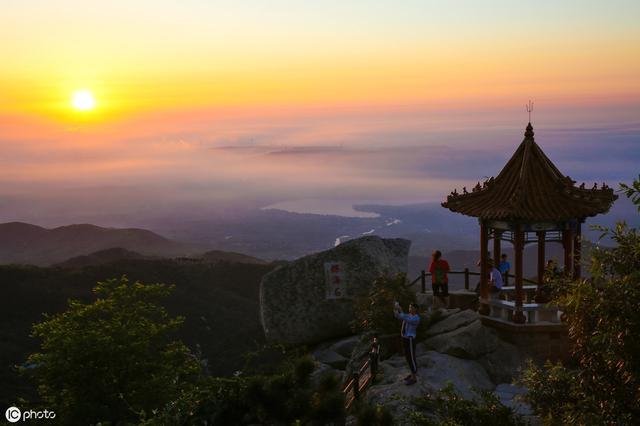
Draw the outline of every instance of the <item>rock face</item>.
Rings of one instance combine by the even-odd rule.
[[[365,396],[370,403],[383,405],[390,409],[399,424],[409,424],[400,419],[405,419],[415,408],[412,403],[412,399],[441,389],[451,382],[457,393],[466,398],[471,398],[474,394],[472,389],[494,390],[495,386],[481,365],[477,361],[460,359],[452,356],[432,351],[422,352],[418,350],[417,361],[418,365],[417,384],[410,386],[405,385],[403,379],[408,372],[405,359],[401,356],[395,356],[381,363],[382,373],[376,383],[366,392]]]
[[[473,395],[473,388],[488,390],[492,390],[495,386],[486,372],[477,361],[466,360],[433,351],[428,351],[418,358],[418,365],[425,368],[418,373],[423,377],[425,382],[432,391],[436,391],[445,387],[448,382],[452,384],[456,392],[466,398],[471,398]]]
[[[366,294],[373,280],[381,274],[407,273],[408,253],[411,242],[403,239],[383,239],[375,236],[371,236],[349,241],[330,250],[304,257],[277,269],[266,275],[261,282],[260,291],[261,319],[266,338],[269,342],[275,342],[291,345],[310,344],[350,334],[350,323],[353,319],[353,297]],[[345,291],[342,298],[328,299],[325,269],[328,263],[339,264],[345,285]]]
[[[381,372],[374,383],[364,395],[369,402],[384,405],[391,410],[398,424],[411,424],[408,418],[415,409],[412,399],[439,390],[451,383],[456,393],[466,398],[472,398],[476,395],[472,389],[493,390],[503,404],[514,409],[516,413],[526,416],[531,414],[531,408],[515,397],[527,390],[509,384],[524,363],[525,357],[517,347],[500,339],[493,329],[483,326],[476,312],[468,310],[450,310],[440,314],[446,317],[430,326],[425,332],[427,340],[417,345],[417,361],[418,365],[417,384],[407,387],[402,380],[409,371],[403,356],[395,355],[380,363]],[[527,421],[536,422],[537,418],[527,417]]]
[[[510,382],[517,373],[518,369],[524,365],[526,356],[516,346],[501,339],[493,329],[483,326],[476,311],[466,310],[451,315],[429,328],[426,333],[429,337],[421,346],[425,349],[429,349],[461,358],[475,360],[481,365],[495,383]]]
[[[426,340],[424,344],[426,348],[461,358],[472,359],[476,359],[494,351],[501,342],[495,333],[490,329],[482,325],[480,321],[477,320],[449,332],[437,335]]]
[[[447,316],[442,320],[431,326],[426,332],[426,337],[431,337],[436,335],[453,331],[463,326],[465,326],[479,319],[479,316],[477,312],[470,310],[461,311],[457,310],[452,314]]]

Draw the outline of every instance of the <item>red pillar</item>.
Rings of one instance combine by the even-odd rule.
[[[573,279],[576,280],[581,278],[581,222],[578,222],[576,232],[574,239],[573,265]]]
[[[515,242],[514,246],[515,254],[515,305],[516,309],[513,316],[513,320],[515,323],[522,324],[526,322],[526,319],[523,312],[523,260],[524,238],[524,232],[521,225],[518,225],[515,234]]]
[[[481,219],[480,226],[480,300],[479,313],[483,315],[488,315],[490,310],[487,302],[489,294],[488,283],[487,253],[488,249],[488,229],[484,220]]]
[[[501,241],[502,231],[499,231],[495,229],[493,231],[494,238],[493,242],[494,260],[494,264],[496,268],[499,266],[501,259]]]
[[[539,287],[544,284],[545,262],[545,237],[546,233],[543,231],[539,231],[537,234],[538,243],[537,264],[537,277],[538,275],[537,283]]]

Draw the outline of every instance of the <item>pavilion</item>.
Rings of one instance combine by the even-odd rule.
[[[527,320],[523,306],[523,252],[526,244],[537,243],[537,284],[542,286],[545,269],[545,242],[561,242],[564,250],[564,273],[573,278],[580,278],[581,225],[588,217],[607,212],[618,196],[604,182],[600,188],[596,183],[592,188],[586,188],[584,182],[577,187],[571,178],[562,174],[545,154],[535,141],[533,128],[530,122],[526,128],[523,141],[497,177],[492,177],[477,185],[469,192],[465,187],[460,194],[455,189],[441,205],[451,211],[478,218],[480,225],[480,313],[487,315],[489,311],[488,266],[488,241],[493,238],[493,255],[496,266],[500,261],[501,251],[501,241],[508,241],[513,244],[515,255],[515,301],[512,322],[523,325]]]

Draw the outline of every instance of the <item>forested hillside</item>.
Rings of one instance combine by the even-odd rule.
[[[41,321],[45,313],[53,314],[66,310],[70,298],[85,301],[94,300],[91,290],[97,282],[125,275],[132,281],[174,284],[175,289],[165,303],[170,314],[183,316],[187,318],[178,336],[195,352],[201,351],[203,358],[207,359],[209,372],[215,375],[228,375],[243,367],[243,354],[254,349],[263,342],[263,335],[259,320],[259,284],[262,276],[272,269],[273,265],[220,262],[215,264],[166,260],[131,259],[112,263],[81,268],[47,268],[0,265],[0,308],[3,318],[0,328],[0,380],[3,385],[0,392],[0,402],[14,401],[18,395],[28,395],[34,392],[24,379],[19,377],[14,366],[22,364],[28,354],[37,350],[39,342],[29,336],[32,324]]]

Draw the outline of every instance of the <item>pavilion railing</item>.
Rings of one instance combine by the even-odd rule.
[[[470,276],[478,276],[482,275],[478,272],[470,271],[468,267],[463,270],[461,271],[450,271],[446,274],[451,275],[464,275],[464,286],[465,290],[470,290]],[[419,276],[406,286],[411,287],[420,282],[421,284],[421,292],[426,294],[426,278],[432,275],[431,273],[424,270],[422,270]],[[505,280],[504,284],[508,285],[509,278],[515,279],[515,276],[511,274],[503,274]],[[537,281],[532,280],[524,278],[523,282],[530,284],[538,284]]]

